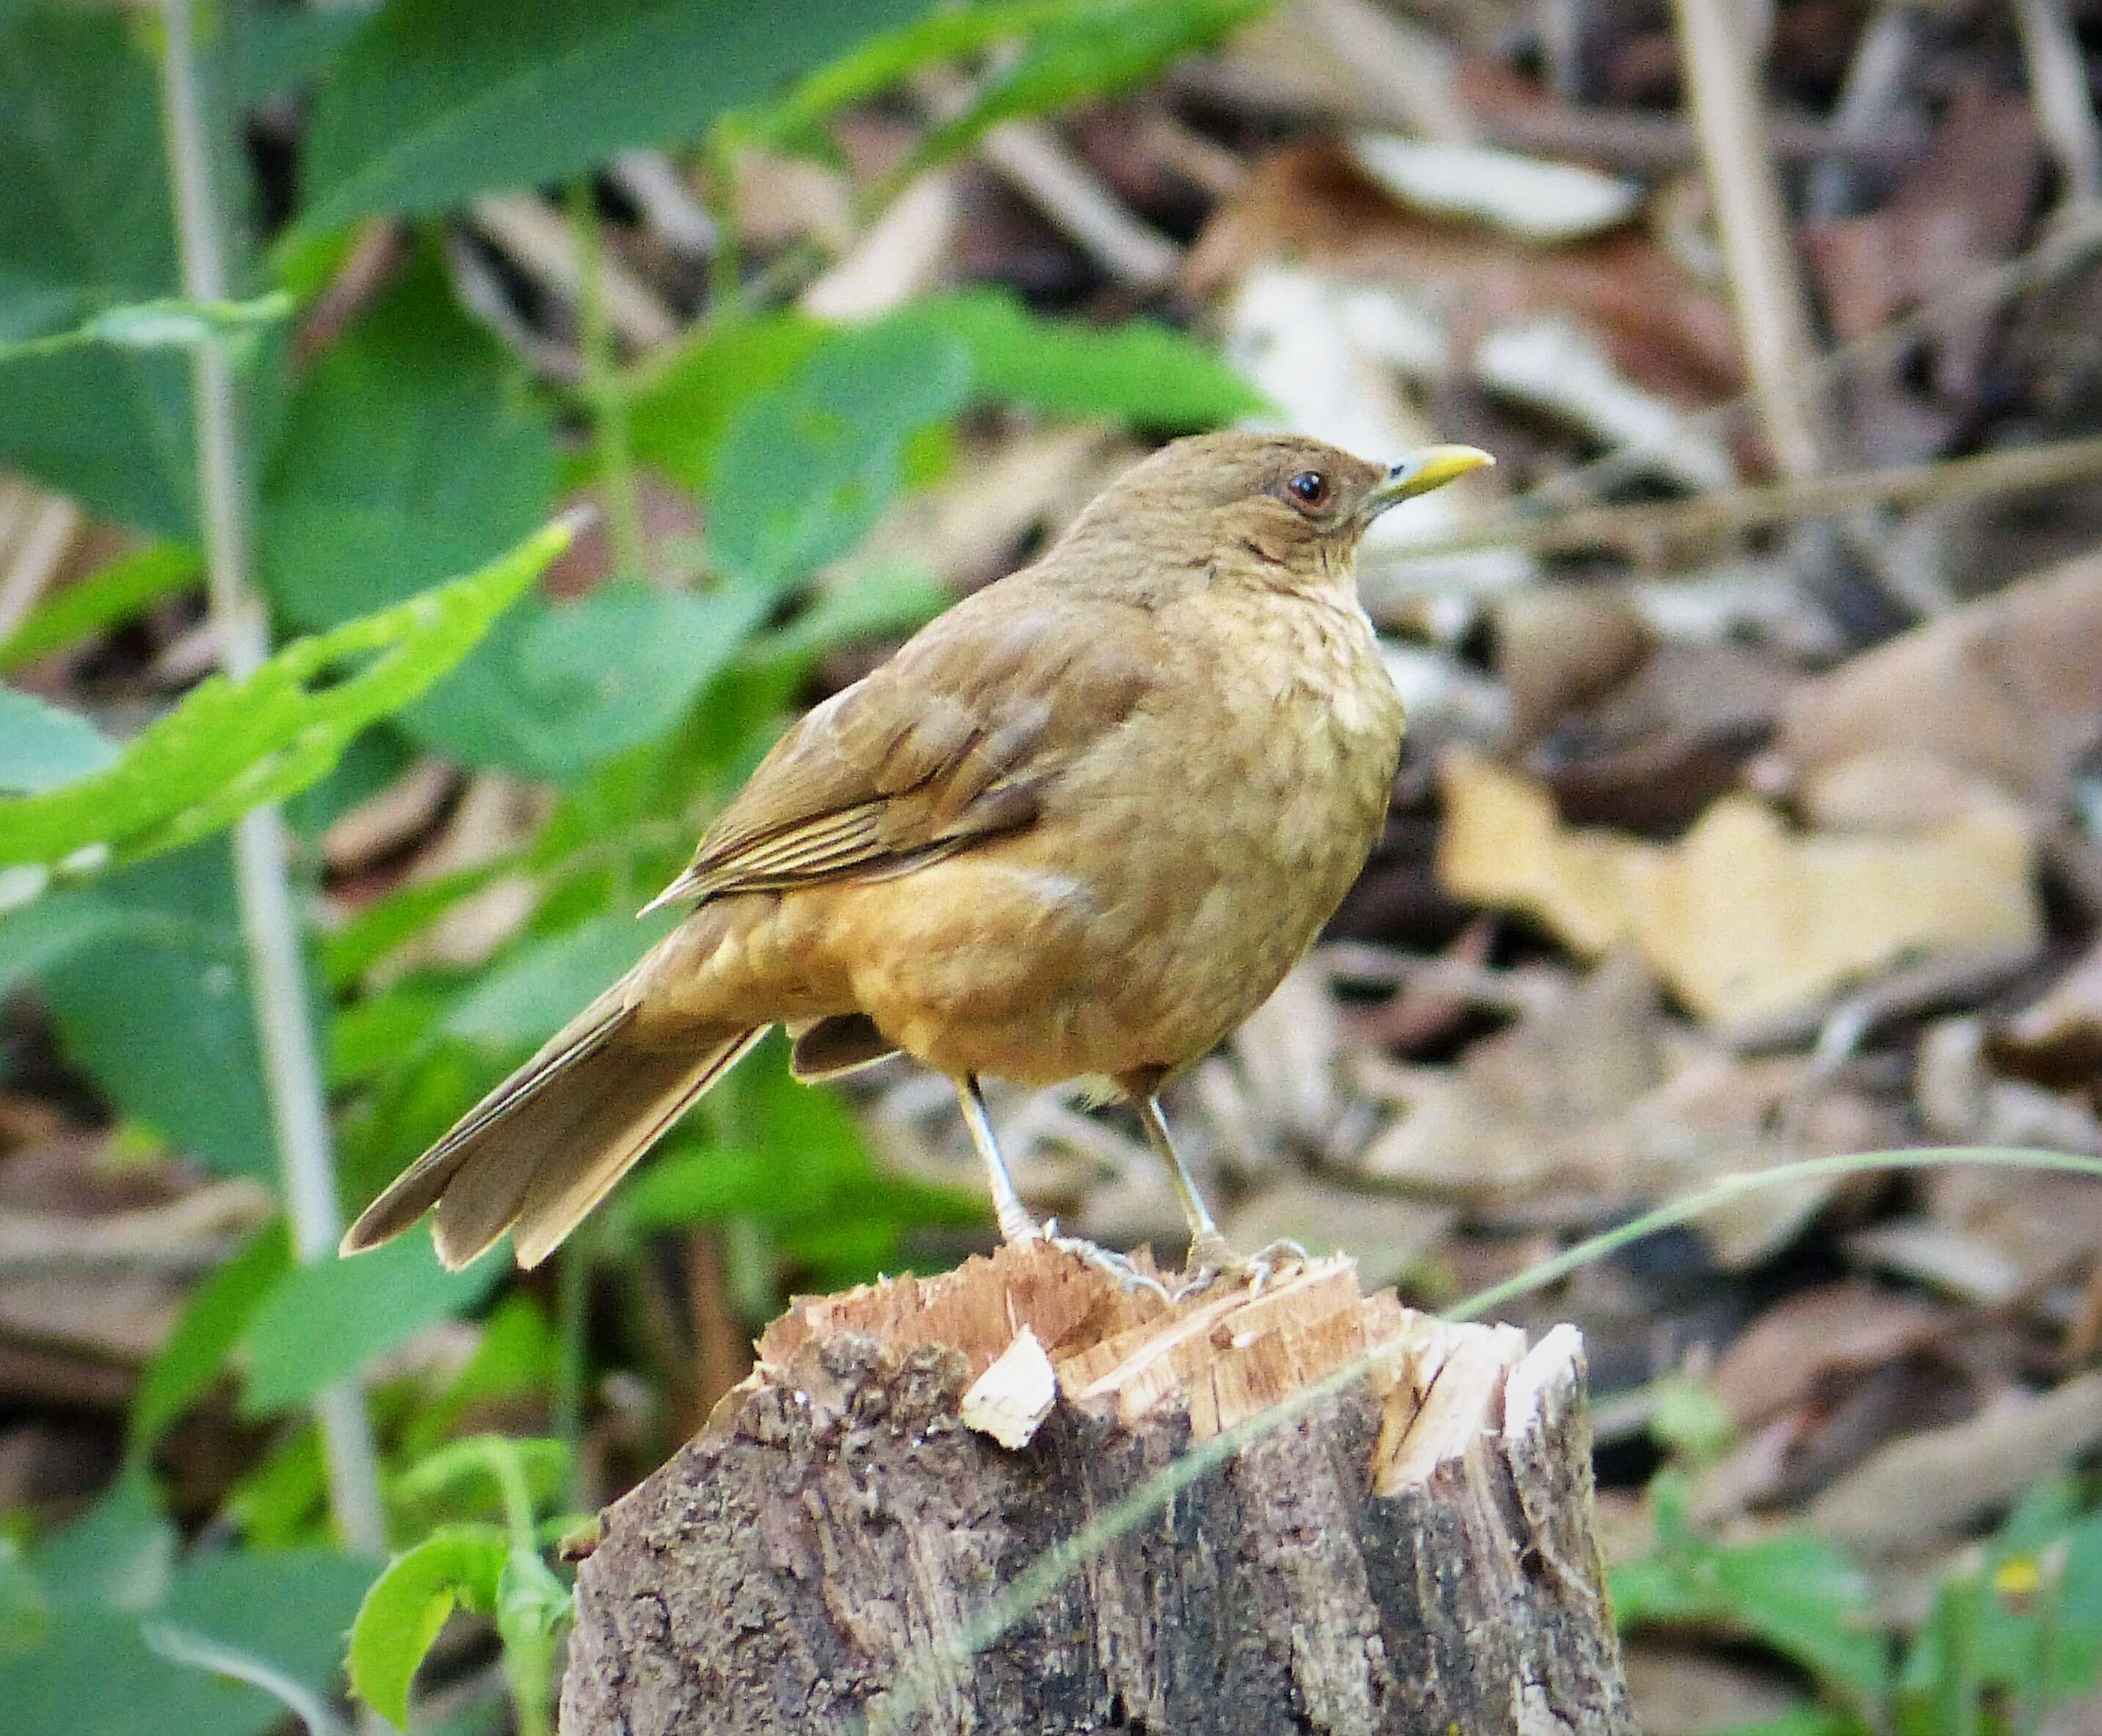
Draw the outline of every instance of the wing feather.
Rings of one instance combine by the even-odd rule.
[[[978,592],[928,626],[885,665],[809,714],[788,732],[702,839],[692,863],[651,905],[787,888],[831,879],[887,877],[1034,822],[1045,789],[1077,755],[1121,724],[1142,702],[1156,667],[1151,615],[1132,605],[1129,621],[1107,618],[1099,596],[1081,605],[1026,572]]]

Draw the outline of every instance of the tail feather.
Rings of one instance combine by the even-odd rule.
[[[697,1034],[693,1043],[671,1049],[635,1040],[633,1004],[619,985],[598,1000],[493,1092],[369,1206],[343,1238],[343,1253],[361,1252],[398,1235],[435,1206],[434,1238],[441,1261],[456,1269],[476,1259],[509,1229],[516,1229],[516,1256],[524,1267],[540,1262],[672,1124],[761,1034],[745,1029]]]
[[[696,1057],[670,1087],[657,1094],[610,1142],[584,1155],[581,1162],[542,1162],[533,1170],[517,1220],[515,1249],[519,1264],[530,1269],[545,1259],[694,1102],[709,1088],[765,1034],[762,1029],[734,1033]],[[641,1101],[641,1091],[635,1090],[629,1096]]]

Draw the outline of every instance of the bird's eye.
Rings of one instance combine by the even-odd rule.
[[[1307,471],[1291,477],[1288,488],[1294,498],[1303,505],[1317,508],[1326,501],[1330,493],[1330,485],[1327,477],[1320,472]]]

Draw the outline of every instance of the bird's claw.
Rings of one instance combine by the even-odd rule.
[[[1175,1300],[1168,1286],[1160,1278],[1140,1269],[1128,1256],[1103,1247],[1083,1238],[1060,1234],[1054,1220],[1044,1224],[1041,1235],[1049,1246],[1076,1256],[1111,1277],[1125,1292],[1147,1291],[1167,1303]]]
[[[1281,1238],[1248,1256],[1235,1254],[1222,1238],[1216,1235],[1192,1242],[1184,1280],[1173,1292],[1172,1300],[1178,1303],[1203,1293],[1221,1282],[1248,1282],[1250,1298],[1261,1294],[1280,1269],[1306,1264],[1309,1257],[1305,1247],[1293,1240]]]

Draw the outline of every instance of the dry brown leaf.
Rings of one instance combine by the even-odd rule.
[[[1579,823],[1625,826],[1641,830],[1674,830],[1692,824],[1714,799],[1739,786],[1747,760],[1766,739],[1798,676],[1771,655],[1732,644],[1683,644],[1666,642],[1635,665],[1623,681],[1582,708],[1568,711],[1536,745],[1525,765],[1551,786],[1560,810]]]
[[[2063,799],[2072,768],[2102,735],[2102,557],[2090,556],[2010,586],[1994,595],[1931,622],[1798,689],[1784,713],[1777,747],[1795,778],[1804,780],[1849,758],[1878,750],[1909,750],[1988,777],[2022,799],[2054,808]]]
[[[1457,1069],[1398,1070],[1387,1084],[1406,1112],[1368,1147],[1361,1160],[1366,1171],[1482,1208],[1562,1223],[1692,1190],[1727,1174],[1756,1171],[1809,1155],[1891,1143],[1902,1131],[1896,1118],[1856,1092],[1816,1078],[1808,1057],[1786,1056],[1750,1059],[1696,1041],[1663,1016],[1649,972],[1636,954],[1623,949],[1563,994],[1470,1047]],[[1836,1191],[1831,1183],[1763,1189],[1705,1216],[1695,1227],[1718,1264],[1732,1270],[1752,1265],[1792,1238]]]
[[[1631,1108],[1628,1118],[1634,1153],[1633,1176],[1646,1199],[1684,1194],[1724,1175],[1755,1172],[1817,1154],[1874,1149],[1897,1142],[1905,1130],[1898,1118],[1865,1096],[1817,1077],[1811,1058],[1790,1054],[1746,1059],[1725,1049],[1701,1049],[1680,1056],[1669,1080]],[[1748,1269],[1785,1247],[1847,1184],[1837,1179],[1812,1179],[1779,1185],[1744,1194],[1705,1212],[1693,1227],[1719,1265],[1728,1270]]]
[[[2033,845],[2026,825],[2007,813],[1980,813],[1930,830],[1891,836],[1791,833],[1776,810],[1752,796],[1730,796],[1713,804],[1685,838],[1669,846],[1563,826],[1545,790],[1531,780],[1469,752],[1454,751],[1442,767],[1446,817],[1438,856],[1440,880],[1458,898],[1532,914],[1575,950],[1592,957],[1632,941],[1685,1004],[1712,1025],[1744,1032],[1804,1016],[1845,985],[1912,955],[1950,951],[2027,953],[2038,944],[2042,928],[2030,881]]]
[[[1475,1203],[1581,1210],[1600,1195],[1616,1202],[1628,1194],[1634,1155],[1627,1112],[1665,1077],[1655,987],[1639,959],[1622,953],[1581,981],[1556,1003],[1470,1046],[1457,1070],[1419,1073],[1408,1113],[1368,1146],[1361,1161],[1367,1172]]]
[[[1239,195],[1221,205],[1185,263],[1185,287],[1208,298],[1269,259],[1289,257],[1371,282],[1408,284],[1448,314],[1467,348],[1488,330],[1518,314],[1553,312],[1576,318],[1605,338],[1617,366],[1639,383],[1701,401],[1736,390],[1741,379],[1735,330],[1727,304],[1712,291],[1683,277],[1639,230],[1625,229],[1570,246],[1545,250],[1473,227],[1438,221],[1401,210],[1333,140],[1291,144],[1258,164]]]
[[[1952,1536],[2011,1499],[2033,1481],[2102,1444],[2102,1372],[2090,1372],[2044,1394],[2011,1393],[1964,1422],[1908,1436],[1886,1447],[1818,1497],[1808,1508],[1809,1522],[1817,1530],[1868,1552],[1892,1552]]]
[[[1727,1727],[1750,1726],[1780,1720],[1802,1700],[1778,1672],[1692,1654],[1679,1649],[1638,1641],[1625,1648],[1624,1662],[1635,1727],[1652,1736],[1699,1736]]]
[[[1943,1305],[1856,1280],[1799,1292],[1761,1314],[1725,1351],[1714,1370],[1712,1386],[1741,1427],[1748,1427],[1820,1397],[1827,1387],[1929,1343],[1952,1321],[1953,1311]]]
[[[1876,211],[1808,225],[1802,238],[1835,331],[1843,339],[1869,333],[2005,259],[2018,244],[2029,222],[2029,199],[2040,162],[2030,105],[2024,96],[1968,81],[1958,86],[1930,152],[1911,171],[1894,197]],[[1945,338],[1937,367],[1945,391],[1970,390],[1993,325],[1990,312]]]
[[[1621,685],[1651,653],[1656,640],[1643,615],[1623,591],[1605,587],[1574,587],[1559,585],[1531,587],[1497,600],[1493,609],[1495,667],[1510,691],[1520,737],[1531,741],[1553,727],[1571,707],[1589,703]]]
[[[2042,1085],[2086,1089],[2097,1108],[2102,1109],[2102,942],[2098,942],[2060,976],[2042,996],[1997,1027],[1990,1036],[1989,1052],[1996,1064]]]

